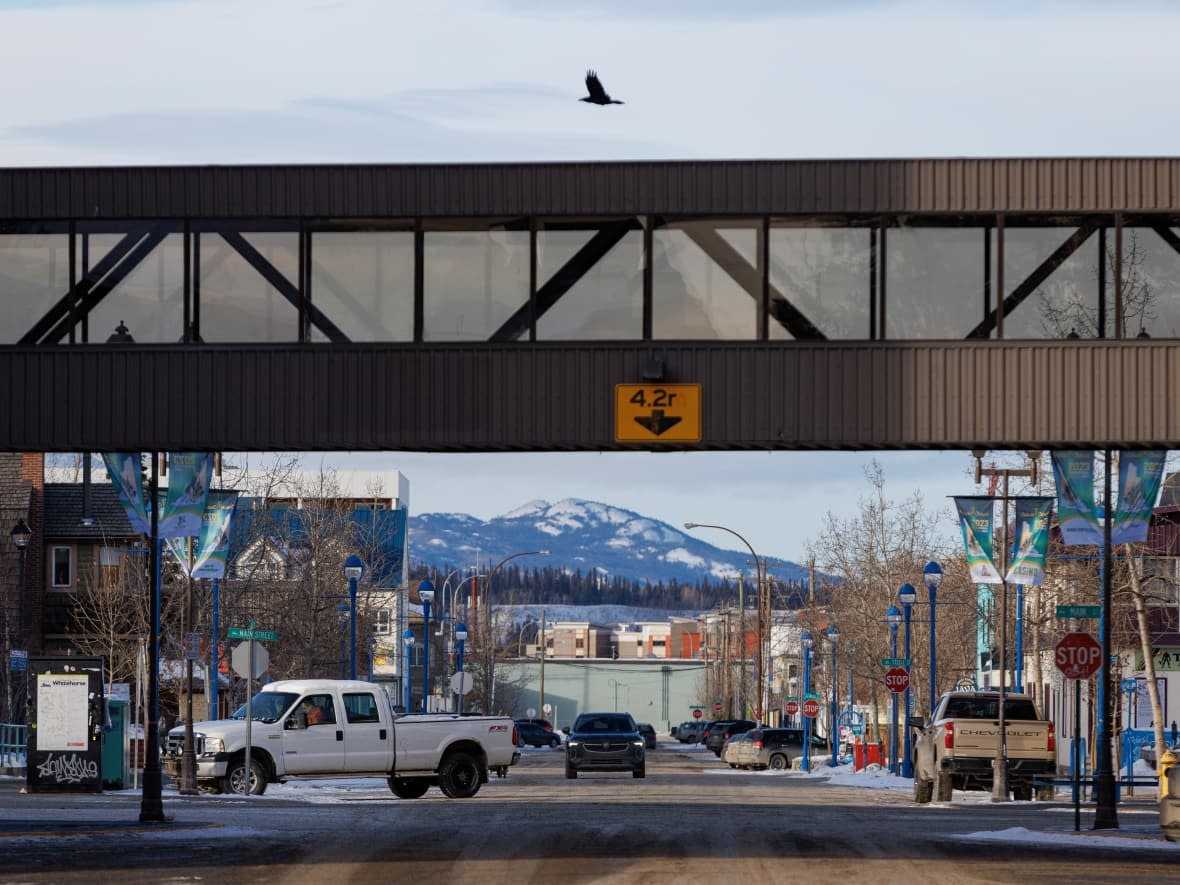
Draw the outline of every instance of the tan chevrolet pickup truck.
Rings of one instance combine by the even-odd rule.
[[[912,746],[915,802],[951,801],[953,790],[992,790],[994,764],[1000,744],[999,692],[956,692],[943,694],[928,723],[911,718],[911,725],[917,725]],[[1041,719],[1031,696],[1021,694],[1006,694],[1004,701],[1005,741],[1009,787],[1015,800],[1032,800],[1035,791],[1038,798],[1050,799],[1054,790],[1050,784],[1037,788],[1034,781],[1054,779],[1056,771],[1056,737],[1053,722]]]

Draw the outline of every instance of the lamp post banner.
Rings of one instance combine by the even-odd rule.
[[[221,579],[225,577],[231,520],[237,504],[238,492],[212,492],[209,496],[204,513],[201,534],[196,553],[192,576],[196,578]]]
[[[1095,517],[1094,494],[1094,460],[1092,451],[1053,451],[1051,455],[1057,494],[1059,526],[1064,545],[1099,545],[1103,542],[1102,533]]]
[[[1041,585],[1044,580],[1044,568],[1048,550],[1049,530],[1053,512],[1054,499],[1047,497],[1021,497],[1013,499],[1015,504],[1015,521],[1011,566],[1005,578],[1006,583],[1022,585]]]
[[[158,538],[199,536],[213,470],[214,454],[210,452],[189,452],[185,453],[172,453],[168,456],[169,480],[167,499],[158,521]]]
[[[116,452],[102,454],[108,475],[118,495],[119,500],[125,511],[133,531],[143,534],[151,534],[139,452],[129,453]]]
[[[1001,584],[1002,579],[993,561],[994,498],[955,497],[971,580],[977,584]]]
[[[1162,474],[1167,453],[1163,451],[1121,452],[1119,456],[1119,492],[1111,530],[1111,544],[1118,544],[1146,541],[1150,520],[1159,492]]]

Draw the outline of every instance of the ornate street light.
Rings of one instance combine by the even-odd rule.
[[[363,561],[355,554],[351,554],[344,562],[344,574],[349,583],[350,635],[350,679],[356,680],[356,642],[357,620],[357,583],[363,572],[364,566]]]
[[[412,712],[411,674],[412,652],[415,641],[414,634],[411,628],[407,627],[403,633],[402,639],[405,649],[405,672],[403,681],[404,687],[404,708],[407,714]]]
[[[423,685],[423,699],[422,704],[423,712],[429,712],[429,701],[430,689],[429,676],[430,654],[429,628],[431,605],[435,595],[434,586],[428,578],[419,583],[419,594],[423,607],[423,644],[424,648]]]
[[[831,746],[831,766],[834,767],[838,764],[837,759],[838,754],[837,709],[838,704],[837,695],[837,660],[836,656],[839,631],[836,625],[832,623],[826,633],[831,648],[832,662],[831,671],[832,690],[831,697],[831,712],[829,742]]]
[[[810,689],[811,665],[811,658],[813,641],[810,631],[804,631],[801,635],[801,642],[804,652],[803,696],[803,705],[806,706]],[[811,718],[804,713],[803,722],[803,741],[802,770],[810,773],[810,752]]]
[[[457,673],[460,674],[460,682],[458,694],[459,698],[457,708],[460,715],[463,713],[463,700],[464,696],[462,675],[463,673],[464,653],[465,643],[468,636],[468,631],[466,625],[462,623],[456,623],[454,634],[457,645]]]
[[[929,648],[930,652],[929,673],[930,694],[929,702],[932,715],[938,698],[936,688],[936,613],[937,591],[943,575],[940,565],[934,561],[929,561],[924,568],[923,573],[929,596]]]
[[[912,607],[916,601],[917,595],[915,590],[911,584],[905,582],[899,590],[898,599],[902,603],[904,611],[905,634],[904,645],[904,656],[908,661],[911,656],[911,619]],[[911,751],[911,731],[909,725],[909,718],[911,710],[911,688],[907,685],[904,695],[903,725],[904,731],[904,756],[902,762],[902,772],[904,777],[913,777]]]

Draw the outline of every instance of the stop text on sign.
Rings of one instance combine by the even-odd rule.
[[[805,716],[809,718],[814,718],[818,717],[820,710],[820,705],[818,701],[812,698],[807,698],[802,705],[802,710]]]
[[[1100,669],[1102,661],[1102,647],[1093,637],[1086,633],[1070,633],[1063,637],[1055,646],[1055,664],[1067,679],[1088,679]]]

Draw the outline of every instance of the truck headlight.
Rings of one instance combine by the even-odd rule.
[[[204,754],[209,755],[223,752],[224,746],[223,739],[219,738],[205,738],[204,745]]]

